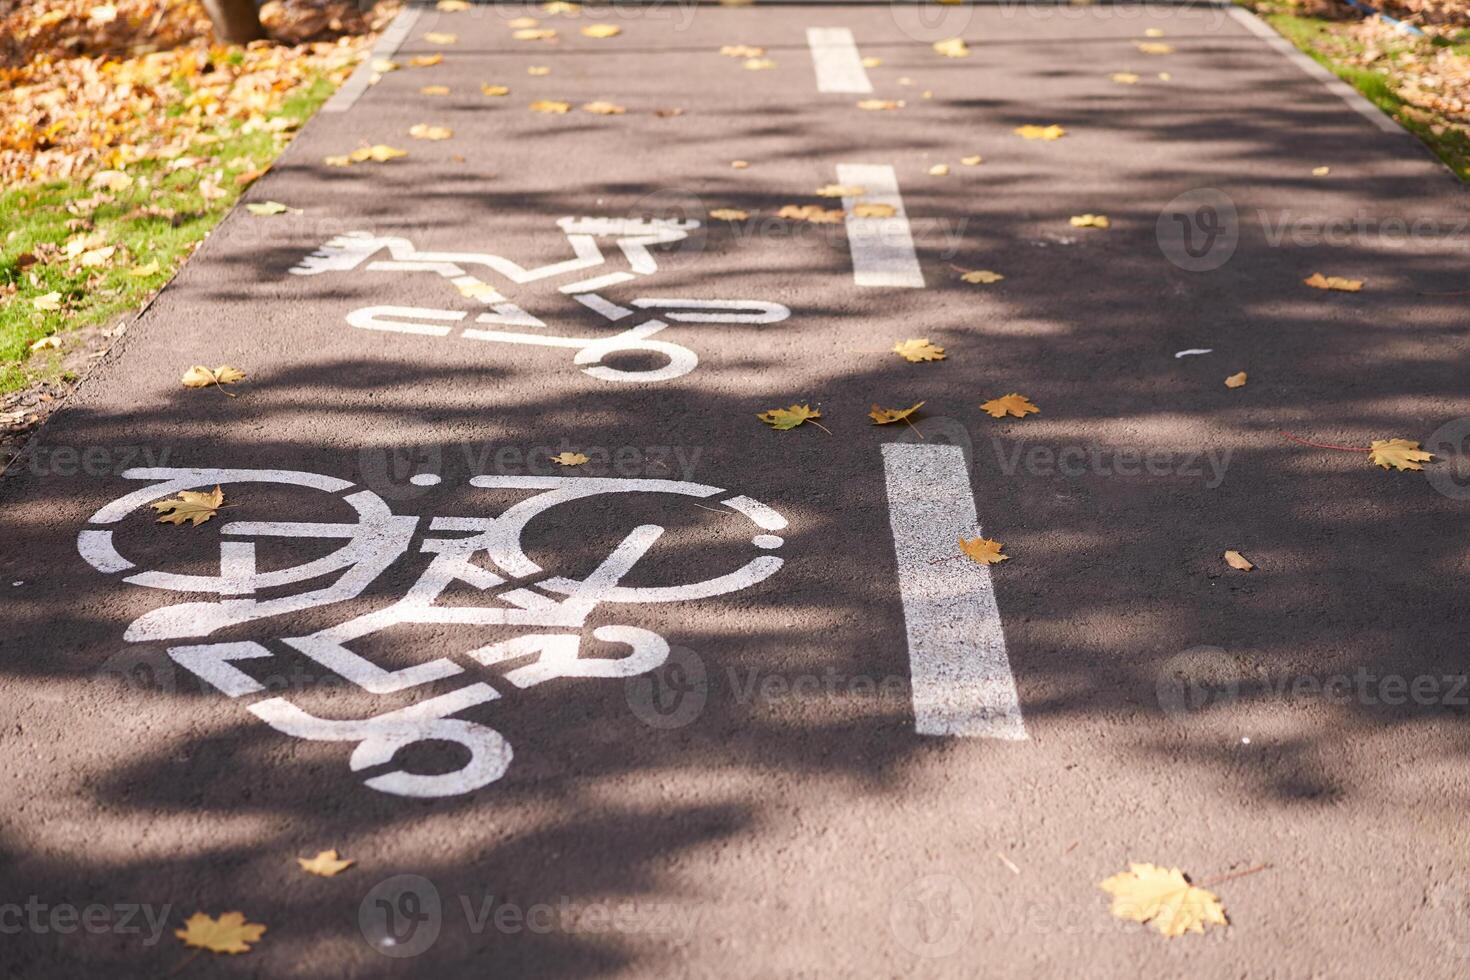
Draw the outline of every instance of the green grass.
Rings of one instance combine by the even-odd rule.
[[[241,133],[238,122],[217,128],[218,142],[194,146],[185,155],[219,160],[218,167],[186,168],[170,173],[163,161],[141,161],[125,168],[134,181],[129,189],[117,193],[90,189],[85,180],[67,180],[23,186],[0,194],[0,286],[16,285],[0,306],[0,396],[32,382],[61,374],[69,331],[105,324],[137,306],[169,279],[193,249],[230,209],[244,188],[235,182],[236,175],[262,167],[276,158],[280,148],[271,131]],[[111,263],[102,268],[72,271],[72,261],[62,258],[21,268],[17,260],[46,243],[60,245],[79,234],[96,234],[103,245],[120,246]],[[303,123],[335,89],[328,79],[320,77],[297,89],[270,118],[283,117]],[[223,168],[222,197],[208,202],[199,191],[199,179]],[[62,309],[51,313],[35,309],[33,300],[54,291],[62,294]],[[94,197],[103,192],[114,199],[93,209],[82,207],[73,215],[67,205]],[[31,351],[32,343],[55,334],[62,343],[62,348]],[[79,217],[90,218],[96,227],[91,232],[67,227]],[[175,212],[173,218],[139,213],[145,207]],[[158,271],[138,277],[131,270],[157,263]]]
[[[1360,42],[1336,29],[1340,23],[1282,13],[1264,13],[1263,17],[1281,34],[1314,59],[1353,87],[1367,99],[1418,137],[1462,180],[1470,184],[1470,138],[1463,132],[1409,105],[1395,93],[1390,72],[1345,63],[1345,58],[1364,50]],[[1470,35],[1462,31],[1452,41],[1444,42],[1458,53],[1470,54]],[[1394,53],[1386,52],[1385,61],[1392,62]]]

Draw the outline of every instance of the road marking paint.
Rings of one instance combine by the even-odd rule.
[[[1251,11],[1232,5],[1228,11],[1230,16],[1295,64],[1307,74],[1317,79],[1330,91],[1383,132],[1404,135],[1410,134],[1355,90],[1327,69],[1306,55]]]
[[[918,261],[911,231],[893,168],[887,165],[839,164],[837,168],[838,183],[847,186],[858,185],[867,191],[859,198],[845,196],[842,200],[854,271],[854,279],[857,286],[923,288],[925,283]],[[860,218],[853,215],[857,203],[886,204],[893,208],[894,214],[884,218]]]
[[[1213,352],[1213,349],[1206,349],[1194,348],[1181,350],[1175,353],[1174,356],[1177,359],[1187,356],[1208,354]]]
[[[371,85],[373,75],[377,73],[373,67],[374,60],[392,58],[419,18],[421,9],[410,6],[402,10],[386,28],[372,49],[338,90],[322,107],[321,112],[336,113],[347,111]]]
[[[873,88],[864,68],[855,40],[848,28],[808,28],[807,37],[812,56],[819,92],[865,94],[873,93]]]
[[[906,626],[916,733],[924,735],[950,735],[1022,740],[1028,739],[1010,666],[989,567],[959,557],[958,538],[980,534],[964,453],[959,446],[892,443],[882,446],[890,520],[898,566],[899,585]]]

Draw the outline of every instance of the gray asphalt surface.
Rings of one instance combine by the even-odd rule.
[[[1223,10],[1134,6],[931,8],[938,25],[885,5],[611,11],[575,19],[524,8],[421,14],[394,59],[443,52],[441,65],[388,72],[347,111],[319,114],[247,197],[303,208],[301,215],[230,215],[0,484],[0,594],[5,612],[0,777],[2,963],[11,976],[162,976],[188,955],[171,933],[191,913],[239,910],[270,928],[249,955],[194,959],[179,976],[924,976],[1461,977],[1470,963],[1470,834],[1466,834],[1465,541],[1465,190],[1410,137],[1381,130]],[[430,526],[430,518],[490,519],[540,488],[470,486],[471,478],[527,476],[688,481],[720,489],[708,498],[641,492],[574,499],[531,520],[519,545],[547,574],[585,580],[641,525],[665,530],[620,584],[641,589],[705,582],[761,556],[746,517],[721,502],[745,494],[784,515],[779,570],[742,588],[676,602],[603,602],[578,625],[530,631],[582,636],[582,658],[626,656],[602,627],[651,630],[674,649],[657,669],[631,677],[557,677],[522,688],[468,653],[527,633],[527,626],[407,622],[345,645],[387,671],[448,658],[462,674],[372,693],[287,643],[398,601],[469,524]],[[349,231],[407,239],[418,252],[493,253],[529,269],[570,257],[563,217],[704,220],[681,241],[650,248],[658,270],[598,292],[630,311],[638,298],[755,301],[790,308],[782,322],[673,322],[656,337],[697,353],[698,367],[671,380],[625,383],[583,374],[573,348],[479,341],[461,334],[487,307],[433,271],[358,268],[293,276],[305,256]],[[959,445],[981,528],[1014,556],[990,575],[1028,740],[916,735],[910,656],[881,447]],[[296,568],[342,547],[342,537],[261,535],[260,522],[351,522],[358,490],[419,521],[381,573],[342,600],[199,630],[134,627],[163,606],[246,601],[238,541],[258,539],[257,572]],[[452,774],[468,753],[442,740],[359,761],[369,728],[337,742],[290,737],[247,709],[276,696],[322,719],[367,719],[479,683],[500,696],[453,714],[514,748],[503,776],[456,795],[414,798],[367,785],[384,773]],[[841,204],[813,195],[846,163],[894,168],[925,287],[859,287],[846,229],[776,220],[785,204]],[[1272,865],[1216,886],[1232,925],[1174,941],[1111,917],[1098,883],[1135,860],[1180,867],[1199,880]],[[350,483],[325,489],[197,476],[198,490],[222,482],[228,508],[198,529],[154,524],[146,499],[110,524],[97,511],[151,484],[146,467],[310,472]],[[637,264],[604,236],[601,266],[525,283],[470,269],[543,325],[487,328],[591,340],[623,330],[558,287]],[[818,93],[807,27],[849,28],[875,93]],[[1393,436],[1423,441],[1445,458],[1434,475],[1382,472],[1359,455],[1290,443],[1279,432],[1350,447]],[[235,698],[200,680],[167,650],[213,643],[261,644]],[[463,312],[443,336],[351,327],[348,315],[377,305]],[[1225,239],[1196,260],[1176,245],[1170,223],[1209,204],[1224,216]],[[234,593],[174,591],[123,581],[143,570],[235,579]],[[178,384],[193,363],[243,367],[235,398]],[[829,430],[770,431],[755,413],[810,402]],[[458,580],[437,601],[461,609],[505,608],[499,587]],[[333,880],[304,875],[293,860],[331,847],[359,863]],[[407,158],[334,169],[322,160],[371,143],[407,148]],[[924,400],[918,430],[870,425],[867,410]],[[86,561],[78,535],[107,530],[130,570]],[[561,32],[557,43],[513,41],[507,19],[530,12]],[[532,113],[536,99],[618,103],[625,115]],[[910,336],[945,346],[946,361],[910,365],[887,350]],[[992,421],[977,405],[1015,390],[1042,414]],[[308,594],[345,573],[259,586],[260,601]],[[776,67],[752,72],[717,51],[728,43],[762,46]],[[1313,271],[1366,280],[1356,295],[1304,287]],[[629,372],[663,367],[663,356],[623,352],[604,363]],[[68,932],[54,908],[114,910]],[[1057,142],[1021,140],[1024,124],[1065,126]],[[964,36],[969,58],[940,58],[932,40]],[[411,139],[418,122],[453,128],[444,142]],[[543,460],[565,449],[593,458],[576,471]],[[623,27],[611,40],[577,34],[594,20]],[[1081,213],[1107,213],[1108,230],[1071,227]],[[991,286],[961,282],[967,268],[1003,273]],[[1256,562],[1250,574],[1223,565],[1227,547]],[[866,97],[905,101],[898,111],[861,111]],[[746,209],[747,222],[709,221],[713,208]],[[1147,27],[1174,53],[1139,52]]]

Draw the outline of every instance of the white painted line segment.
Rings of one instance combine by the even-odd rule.
[[[344,83],[322,107],[321,112],[332,113],[347,111],[370,86],[372,77],[376,73],[372,66],[373,61],[382,58],[392,58],[419,18],[422,9],[408,5],[399,13],[379,37],[372,49]]]
[[[855,40],[848,28],[807,28],[807,37],[813,60],[819,93],[871,94],[873,88],[864,68]]]
[[[1231,5],[1228,9],[1229,15],[1282,54],[1309,75],[1317,79],[1330,91],[1383,132],[1404,135],[1411,135],[1372,103],[1326,68],[1302,52],[1254,13],[1241,7]]]
[[[924,288],[925,283],[918,261],[910,227],[899,191],[895,172],[890,165],[838,164],[837,169],[838,184],[863,186],[866,192],[860,197],[843,197],[843,205],[856,285],[866,287]],[[894,208],[894,215],[884,218],[860,218],[855,216],[854,209],[858,203],[885,204]]]
[[[906,626],[916,733],[923,735],[984,737],[1008,740],[1027,739],[989,568],[961,556],[957,540],[981,534],[963,451],[957,446],[892,443],[882,446],[890,520],[897,558],[899,584]]]

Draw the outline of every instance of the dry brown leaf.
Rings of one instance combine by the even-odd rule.
[[[251,951],[251,943],[258,942],[267,929],[265,925],[247,922],[243,914],[237,911],[224,913],[216,920],[202,912],[197,912],[185,922],[185,928],[175,929],[175,934],[186,946],[198,948],[217,953],[237,954]]]
[[[1021,418],[1040,411],[1025,395],[1014,393],[982,403],[980,407],[994,418],[1001,418],[1009,415]]]
[[[1244,571],[1249,571],[1256,567],[1237,550],[1226,550],[1223,554],[1224,561],[1233,569]]]
[[[153,502],[149,505],[160,515],[157,519],[157,523],[171,523],[179,526],[186,521],[196,527],[216,516],[218,509],[223,506],[224,497],[219,485],[212,492],[192,491],[180,491],[176,497]]]
[[[1247,381],[1247,372],[1241,371],[1227,377],[1224,381],[1225,386],[1229,388],[1236,388],[1243,387]]]
[[[1317,289],[1356,292],[1360,291],[1363,285],[1363,281],[1335,276],[1325,276],[1318,272],[1314,272],[1311,276],[1303,280],[1304,284]]]
[[[62,305],[62,294],[56,290],[42,295],[34,297],[31,302],[34,310],[47,312],[60,310]]]
[[[825,209],[818,205],[788,205],[782,207],[776,215],[780,218],[818,224],[833,224],[842,222],[845,213],[840,209]]]
[[[946,359],[945,349],[936,345],[931,344],[927,338],[908,339],[895,343],[891,350],[911,363],[928,362]]]
[[[61,345],[60,339],[55,334],[38,339],[29,345],[29,350],[33,352],[49,349],[58,349]]]
[[[589,461],[589,457],[581,453],[571,452],[562,452],[555,456],[548,457],[550,460],[562,466],[576,466],[584,464]]]
[[[1167,869],[1150,864],[1130,864],[1130,871],[1117,874],[1100,883],[1099,887],[1112,895],[1111,913],[1118,918],[1142,923],[1149,922],[1164,936],[1175,937],[1188,932],[1203,933],[1206,925],[1229,925],[1217,895],[1190,884],[1179,869]]]
[[[911,416],[915,414],[926,402],[921,401],[905,409],[894,409],[882,408],[876,404],[872,405],[869,415],[875,425],[885,425],[903,421],[912,426]]]
[[[825,427],[815,420],[821,417],[821,412],[805,404],[794,404],[785,409],[777,408],[757,415],[758,419],[780,431],[790,430],[808,421],[830,433]]]
[[[1370,445],[1370,461],[1384,469],[1409,470],[1423,470],[1422,463],[1431,461],[1436,457],[1432,454],[1422,450],[1419,442],[1396,438],[1385,440],[1375,440]]]

